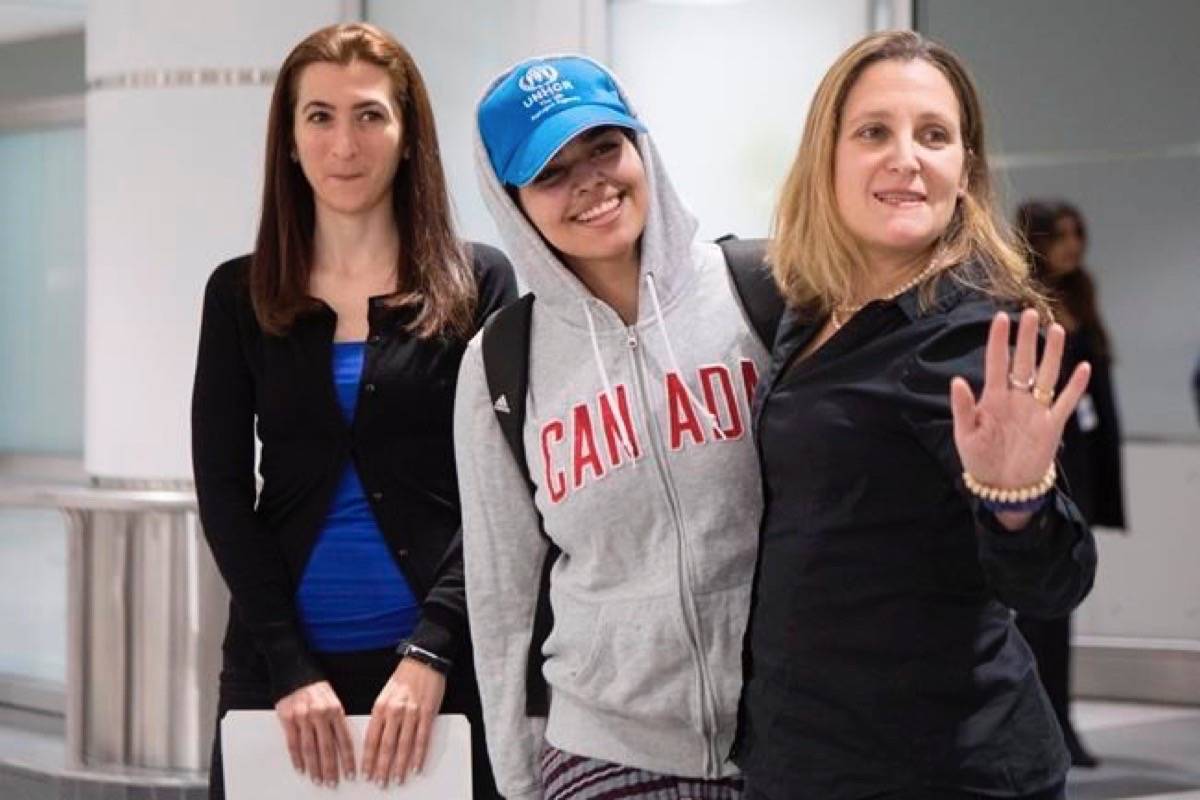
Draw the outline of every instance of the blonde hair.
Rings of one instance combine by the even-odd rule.
[[[850,89],[868,66],[887,60],[924,60],[945,75],[958,99],[967,173],[967,186],[947,227],[933,247],[938,266],[922,283],[921,302],[929,304],[935,277],[944,273],[946,268],[973,260],[983,269],[983,280],[971,284],[997,299],[1030,305],[1047,314],[1046,301],[1030,282],[1026,251],[997,210],[986,154],[981,104],[977,90],[960,59],[947,49],[910,31],[891,31],[870,35],[850,47],[836,60],[819,85],[808,112],[802,140],[776,206],[768,258],[778,285],[789,305],[825,312],[855,300],[853,290],[867,270],[864,253],[839,215],[834,188],[834,162],[842,112]],[[963,283],[972,280],[956,269],[954,277]]]

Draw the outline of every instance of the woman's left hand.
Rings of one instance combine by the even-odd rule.
[[[1076,368],[1057,400],[1052,393],[1059,380],[1066,331],[1058,323],[1050,326],[1041,363],[1037,364],[1038,313],[1028,308],[1021,315],[1014,355],[1009,354],[1009,317],[999,312],[992,321],[986,346],[984,388],[977,402],[967,380],[957,376],[951,381],[950,396],[955,443],[964,469],[983,484],[1013,490],[1039,483],[1053,462],[1065,425],[1087,387],[1091,366],[1085,362]],[[1031,512],[1003,512],[996,516],[1008,529],[1018,530],[1030,520]]]
[[[414,770],[419,772],[423,766],[432,727],[441,705],[446,685],[446,677],[432,668],[411,658],[403,658],[380,693],[374,705],[365,738],[362,767],[362,774],[382,787],[386,787],[390,779],[402,784]]]

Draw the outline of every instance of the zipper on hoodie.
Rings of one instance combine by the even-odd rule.
[[[637,393],[652,434],[648,437],[657,472],[664,486],[677,537],[677,550],[678,578],[682,594],[681,603],[687,640],[699,672],[701,711],[701,731],[706,744],[704,772],[706,777],[714,778],[719,774],[718,766],[724,760],[717,751],[715,699],[712,695],[712,681],[703,653],[701,629],[694,601],[695,594],[691,580],[681,504],[671,480],[665,456],[661,449],[661,432],[649,401],[646,386],[648,381],[636,329],[631,326],[626,328],[627,344],[634,367],[633,371]]]

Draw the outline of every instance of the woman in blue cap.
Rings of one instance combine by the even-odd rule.
[[[478,107],[477,167],[482,189],[518,273],[533,295],[524,432],[525,465],[514,460],[495,415],[511,411],[510,397],[489,397],[480,338],[469,347],[460,372],[455,419],[469,610],[490,752],[499,788],[508,799],[573,797],[586,787],[589,796],[739,798],[742,784],[727,756],[735,729],[741,652],[761,505],[758,467],[748,428],[751,394],[767,352],[742,312],[720,247],[696,240],[697,225],[674,193],[651,140],[610,73],[586,57],[565,56],[527,60],[491,84]],[[528,659],[542,566],[550,543],[561,550],[548,579],[553,625],[544,644],[544,668],[530,671]],[[551,691],[545,719],[530,705],[530,691],[543,677]]]

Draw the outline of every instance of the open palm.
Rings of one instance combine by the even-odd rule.
[[[998,313],[991,324],[986,348],[984,386],[978,401],[964,378],[956,377],[951,381],[950,394],[955,443],[964,469],[981,482],[993,487],[1013,489],[1034,485],[1043,478],[1053,460],[1066,423],[1086,389],[1090,375],[1090,364],[1079,364],[1056,401],[1052,392],[1058,382],[1066,334],[1061,325],[1053,324],[1048,330],[1041,364],[1036,360],[1038,313],[1030,308],[1021,315],[1014,354],[1009,355],[1009,319],[1006,313]]]

